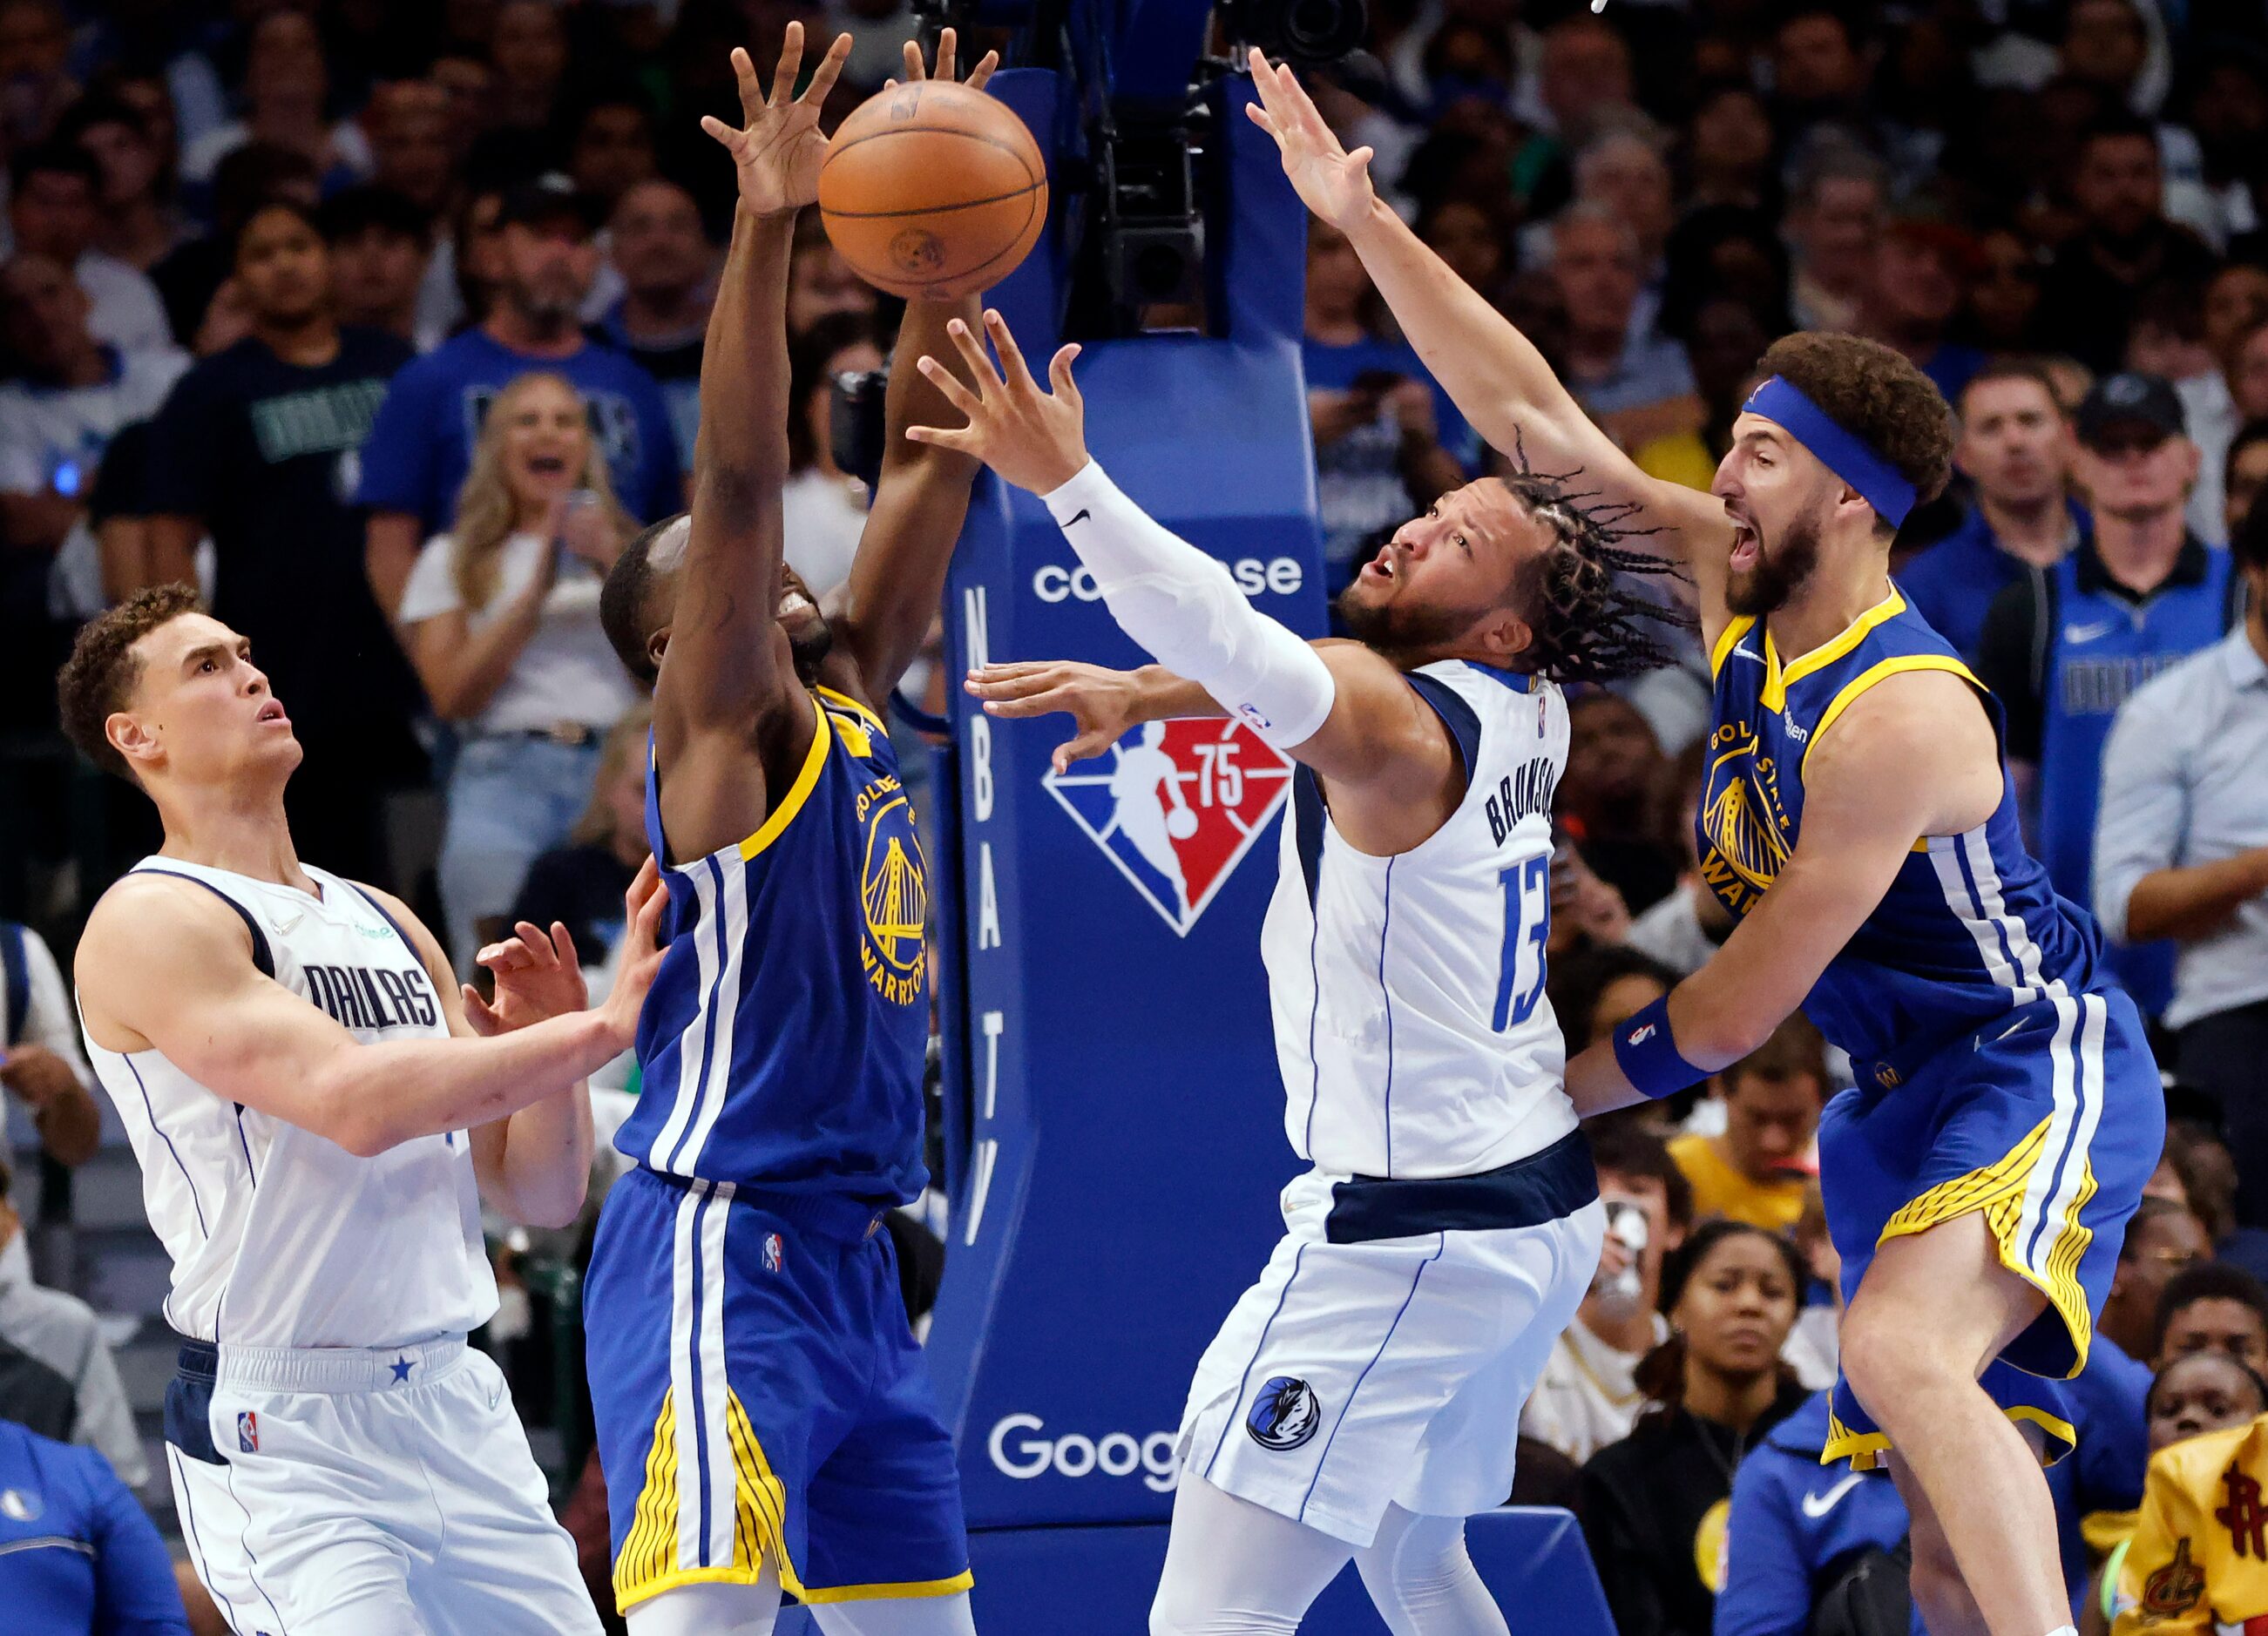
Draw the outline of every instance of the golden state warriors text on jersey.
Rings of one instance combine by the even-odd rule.
[[[924,864],[910,806],[898,775],[887,773],[870,782],[856,797],[855,811],[865,833],[860,893],[865,936],[860,951],[869,987],[885,1001],[901,1006],[926,1000],[927,982],[925,929],[928,904]]]
[[[1781,794],[1778,760],[1764,745],[1751,718],[1721,722],[1712,731],[1706,755],[1698,821],[1700,868],[1704,881],[1733,913],[1743,916],[1771,885],[1793,851],[1794,826]]]

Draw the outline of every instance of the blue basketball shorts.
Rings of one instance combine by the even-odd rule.
[[[806,1603],[952,1596],[971,1585],[955,1456],[903,1309],[894,1250],[878,1209],[846,1199],[761,1193],[728,1184],[676,1181],[638,1168],[616,1183],[603,1207],[585,1291],[588,1370],[610,1513],[615,1598],[622,1610],[681,1584],[756,1582],[770,1562],[785,1590]]]
[[[2138,1010],[2123,991],[2041,999],[1944,1046],[1893,1089],[1852,1088],[1837,1095],[1824,1112],[1818,1134],[1823,1199],[1846,1302],[1854,1297],[1881,1244],[1981,1211],[1997,1243],[2002,1264],[2045,1295],[2048,1305],[1986,1369],[1980,1381],[2012,1420],[2040,1427],[2050,1463],[2069,1451],[2076,1439],[2065,1382],[2085,1367],[2095,1317],[2107,1296],[2127,1222],[2163,1152],[2162,1089]],[[1872,1469],[1890,1443],[1845,1381],[1837,1381],[1822,1464],[1848,1458],[1856,1469]]]

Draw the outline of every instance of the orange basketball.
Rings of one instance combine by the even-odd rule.
[[[980,91],[946,81],[920,81],[889,88],[869,99],[846,118],[830,143],[819,175],[818,201],[825,230],[836,247],[862,277],[882,290],[909,298],[954,299],[995,284],[1020,264],[1036,240],[1047,216],[1049,194],[1044,159],[1028,128],[1007,106]]]

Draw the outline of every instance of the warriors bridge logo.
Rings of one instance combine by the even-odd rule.
[[[1144,724],[1123,736],[1104,758],[1046,775],[1042,782],[1080,828],[1176,933],[1185,937],[1285,801],[1292,763],[1239,721],[1180,720]]]

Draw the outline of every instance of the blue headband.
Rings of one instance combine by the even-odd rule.
[[[1758,385],[1742,408],[1779,425],[1872,506],[1879,515],[1895,526],[1902,524],[1916,503],[1916,489],[1901,473],[1863,441],[1837,424],[1796,387],[1777,374]]]

